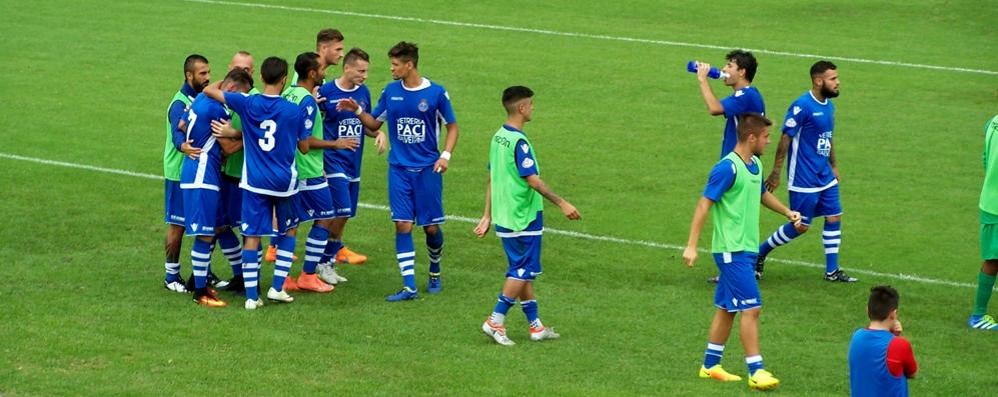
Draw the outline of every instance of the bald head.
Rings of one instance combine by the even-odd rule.
[[[253,59],[252,55],[248,52],[244,51],[238,51],[233,57],[230,63],[228,69],[230,70],[237,69],[243,69],[252,76],[254,72],[254,68]]]

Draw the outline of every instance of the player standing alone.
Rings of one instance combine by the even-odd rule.
[[[978,284],[974,308],[968,324],[971,328],[998,331],[998,325],[992,316],[986,314],[998,273],[998,116],[994,116],[985,127],[984,161],[985,175],[979,205],[981,211],[980,218],[980,231],[982,263],[981,270],[978,276]]]
[[[901,337],[902,326],[898,318],[899,295],[896,290],[888,286],[871,287],[867,311],[870,322],[867,327],[856,330],[851,340],[848,355],[850,374],[850,389],[852,397],[895,397],[908,396],[907,379],[914,377],[918,367],[909,341]]]

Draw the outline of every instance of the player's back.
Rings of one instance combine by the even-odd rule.
[[[296,192],[297,172],[295,161],[295,153],[304,128],[297,106],[280,96],[263,94],[259,95],[232,94],[226,93],[226,102],[242,117],[244,152],[243,175],[240,187],[256,193],[282,197],[292,196]]]
[[[215,138],[212,134],[211,122],[229,120],[229,112],[221,103],[201,93],[195,98],[185,115],[186,129],[186,140],[190,141],[190,145],[201,149],[201,153],[196,160],[184,156],[181,174],[181,188],[187,189],[196,188],[202,188],[218,190],[222,157],[222,151]]]
[[[386,86],[372,115],[378,119],[387,123],[391,142],[391,149],[389,155],[389,163],[398,166],[419,168],[433,165],[439,157],[438,139],[441,125],[456,122],[449,96],[443,87],[424,78],[421,84],[415,88],[404,87],[401,80],[392,82]]]
[[[829,161],[832,145],[835,107],[829,98],[818,102],[811,91],[807,91],[791,104],[782,131],[792,138],[789,150],[788,173],[788,187],[791,191],[806,192],[819,191],[837,184]]]
[[[887,366],[887,354],[888,348],[895,336],[888,331],[860,328],[855,332],[851,341],[848,354],[850,377],[850,388],[852,397],[863,396],[879,397],[892,396],[908,396],[907,382],[904,375],[895,376],[890,373]]]
[[[343,99],[352,98],[364,109],[369,109],[371,104],[370,93],[368,87],[361,84],[348,91],[339,86],[337,81],[333,80],[323,85],[320,89],[320,96],[326,98],[325,106],[326,116],[323,120],[323,131],[325,140],[349,139],[358,139],[359,145],[356,150],[342,149],[332,149],[324,151],[325,161],[324,160],[326,174],[343,173],[351,179],[359,178],[363,153],[365,131],[358,116],[352,112],[335,110],[336,103]]]

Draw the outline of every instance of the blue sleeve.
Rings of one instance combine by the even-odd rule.
[[[373,117],[380,121],[385,122],[387,119],[387,115],[385,114],[387,110],[386,104],[387,100],[387,87],[380,95],[378,103],[370,113]]]
[[[741,90],[738,91],[720,101],[725,117],[730,118],[735,117],[747,111],[748,105],[748,95]]]
[[[799,133],[807,119],[811,115],[809,111],[795,101],[788,110],[782,130],[783,133],[791,137],[795,136]]]
[[[299,133],[298,140],[303,140],[308,139],[308,137],[312,135],[314,127],[315,113],[318,112],[318,105],[315,100],[311,95],[307,95],[299,104],[302,129]]]
[[[168,119],[170,123],[172,135],[172,141],[175,148],[179,149],[181,145],[186,139],[186,132],[179,129],[178,123],[186,117],[187,109],[184,103],[178,100],[173,102],[170,106],[168,112]]]
[[[441,89],[441,94],[439,100],[439,105],[438,110],[444,119],[446,124],[448,125],[456,123],[456,118],[454,113],[449,95],[445,89]]]
[[[729,160],[722,160],[713,167],[709,176],[708,181],[704,191],[703,196],[714,202],[718,202],[721,198],[730,188],[733,184],[735,179],[735,165]]]
[[[224,92],[223,95],[225,100],[225,104],[234,111],[238,114],[242,115],[245,114],[246,106],[248,100],[250,96],[244,93],[236,92]]]
[[[524,178],[528,177],[532,175],[537,175],[538,173],[532,149],[526,141],[521,139],[517,143],[517,150],[515,150],[515,158],[519,175]]]

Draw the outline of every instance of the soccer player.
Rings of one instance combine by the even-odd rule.
[[[344,36],[338,29],[330,28],[319,30],[316,36],[316,52],[319,56],[320,68],[324,71],[330,66],[338,65],[339,61],[343,58],[344,46]],[[296,83],[300,77],[299,74],[296,70],[289,83]]]
[[[504,321],[509,310],[519,298],[522,309],[528,320],[531,340],[557,339],[560,335],[551,328],[544,326],[538,316],[538,306],[534,293],[533,281],[542,271],[540,259],[543,228],[543,197],[557,205],[569,220],[581,220],[581,215],[573,205],[556,194],[541,180],[539,166],[531,144],[524,132],[524,125],[532,119],[534,91],[524,86],[513,86],[503,90],[502,103],[507,112],[507,121],[493,136],[490,147],[489,166],[490,176],[486,191],[484,213],[474,231],[480,239],[487,233],[494,218],[496,225],[496,234],[500,237],[508,259],[508,269],[506,279],[493,312],[482,325],[482,331],[501,345],[510,346],[516,344],[507,337]]]
[[[195,238],[191,254],[192,262],[192,277],[195,286],[193,299],[198,304],[211,307],[223,307],[227,305],[207,288],[208,276],[208,268],[214,239],[218,236],[219,241],[234,240],[236,247],[240,246],[238,240],[232,231],[221,223],[221,165],[223,153],[231,153],[241,148],[241,141],[216,140],[213,134],[210,121],[229,119],[229,112],[221,103],[201,93],[192,103],[186,115],[186,139],[202,150],[196,159],[184,158],[180,186],[183,192],[186,234]],[[228,92],[247,92],[252,86],[252,77],[242,69],[234,69],[228,73],[221,83],[221,90]]]
[[[871,287],[867,311],[870,322],[866,328],[857,329],[853,335],[848,351],[851,396],[856,397],[868,396],[873,397],[881,397],[908,396],[907,379],[913,378],[918,368],[911,345],[902,335],[902,326],[898,318],[899,295],[896,290],[888,286]]]
[[[692,267],[698,255],[697,243],[708,213],[711,215],[713,226],[711,249],[720,274],[715,293],[715,313],[710,327],[705,358],[698,376],[724,381],[740,381],[741,377],[728,373],[720,365],[725,343],[729,337],[736,312],[741,312],[740,335],[749,371],[749,388],[764,390],[778,387],[779,381],[764,369],[758,338],[758,322],[762,301],[753,269],[759,237],[759,203],[776,212],[786,216],[791,223],[800,222],[800,214],[787,208],[762,185],[762,166],[759,159],[770,139],[769,128],[771,121],[757,113],[746,113],[738,117],[738,142],[733,150],[713,167],[703,194],[698,203],[693,217],[688,243],[683,255],[687,266]]]
[[[732,151],[737,141],[737,116],[747,112],[752,112],[765,115],[765,107],[763,99],[758,89],[751,85],[757,70],[757,61],[751,52],[740,50],[733,50],[726,55],[727,64],[722,69],[726,76],[723,81],[725,85],[731,87],[734,92],[724,99],[719,101],[713,92],[708,82],[707,75],[710,68],[710,64],[697,62],[697,76],[701,93],[709,113],[713,116],[723,115],[726,120],[722,141],[720,157],[722,158]],[[708,278],[708,282],[718,283],[718,276]]]
[[[985,126],[984,164],[985,174],[979,205],[981,211],[980,220],[980,234],[982,262],[981,270],[978,276],[978,286],[973,311],[968,321],[969,326],[974,329],[998,331],[998,325],[992,316],[986,314],[988,306],[998,273],[998,116],[994,116]]]
[[[347,221],[355,215],[358,202],[364,142],[364,135],[374,137],[380,155],[385,149],[385,134],[379,130],[369,130],[365,128],[356,114],[348,111],[336,111],[336,103],[345,98],[351,98],[359,103],[360,107],[369,108],[371,103],[370,91],[364,84],[367,78],[369,66],[369,55],[360,48],[352,48],[345,56],[343,62],[343,73],[339,78],[324,84],[319,90],[319,95],[327,100],[321,105],[325,111],[323,130],[326,140],[348,139],[357,141],[358,145],[355,149],[325,150],[325,172],[336,213],[330,226],[329,241],[318,269],[319,278],[328,283],[333,284],[347,280],[336,272],[335,262],[358,264],[366,262],[367,257],[349,250],[343,242],[343,233]]]
[[[302,273],[295,283],[285,283],[285,288],[300,289],[323,293],[332,291],[333,287],[320,280],[316,274],[316,268],[325,251],[332,219],[336,214],[328,184],[323,171],[324,149],[333,149],[356,150],[358,143],[356,139],[340,139],[333,141],[323,140],[323,123],[321,113],[313,93],[325,78],[324,71],[319,61],[319,54],[312,52],[306,52],[298,56],[295,63],[296,74],[303,77],[283,93],[284,98],[297,105],[304,120],[304,127],[308,136],[307,143],[310,149],[307,153],[296,153],[296,163],[299,179],[298,194],[294,196],[296,212],[301,223],[313,219],[314,223],[306,240],[306,253]],[[285,280],[295,280],[289,277]]]
[[[210,81],[210,68],[207,58],[197,54],[192,54],[185,59],[184,66],[185,82],[168,105],[164,154],[164,210],[164,220],[167,225],[165,241],[165,273],[164,286],[167,290],[184,293],[189,292],[181,275],[179,260],[185,221],[180,180],[184,153],[181,149],[188,149],[190,154],[198,154],[199,150],[192,150],[179,126],[186,109]]]
[[[387,122],[392,145],[389,154],[389,197],[392,216],[396,226],[396,246],[397,258],[404,285],[402,289],[386,298],[390,303],[418,298],[414,272],[415,252],[411,231],[414,222],[424,228],[430,263],[427,290],[431,295],[441,291],[440,263],[444,241],[441,225],[445,220],[442,199],[442,174],[447,171],[451,155],[457,143],[459,131],[449,96],[445,88],[422,77],[418,70],[419,53],[417,45],[402,41],[389,50],[392,77],[395,81],[386,85],[373,112],[369,114],[353,99],[343,99],[337,103],[337,110],[355,111],[366,128],[376,131]],[[441,120],[445,124],[447,132],[443,153],[438,150],[438,137]]]
[[[802,222],[796,225],[789,223],[784,224],[759,246],[756,267],[757,278],[761,278],[766,257],[775,248],[786,244],[807,231],[816,216],[825,218],[822,236],[826,261],[825,280],[832,282],[857,282],[856,278],[850,276],[839,268],[838,258],[841,241],[841,223],[842,209],[839,197],[839,186],[840,175],[837,167],[833,137],[835,107],[831,100],[839,95],[840,82],[836,64],[823,60],[815,63],[810,70],[812,88],[797,99],[790,106],[782,129],[783,133],[775,156],[773,169],[765,182],[768,191],[774,192],[780,182],[780,170],[789,149],[788,184],[790,208],[802,214]]]
[[[205,88],[205,94],[227,105],[240,116],[243,125],[244,169],[240,186],[244,191],[242,203],[243,271],[247,298],[244,308],[253,310],[263,305],[258,289],[259,253],[260,236],[274,236],[272,217],[277,214],[277,234],[287,234],[278,247],[272,286],[267,293],[268,299],[283,302],[292,302],[293,298],[282,288],[292,262],[292,255],[295,245],[295,227],[298,222],[293,209],[292,197],[297,191],[297,170],[295,166],[295,148],[306,154],[309,149],[305,125],[297,106],[279,96],[286,84],[288,66],[285,60],[271,56],[262,63],[261,76],[265,85],[262,94],[252,96],[240,93],[224,93],[217,84]]]

